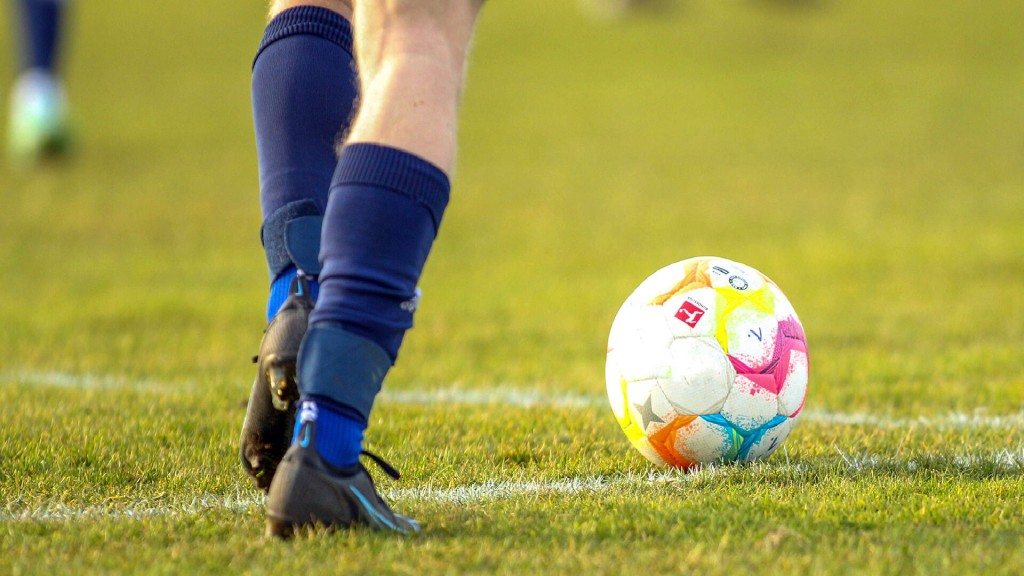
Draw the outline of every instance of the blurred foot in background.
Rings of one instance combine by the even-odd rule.
[[[66,0],[16,0],[18,17],[13,19],[16,28],[14,36],[19,38],[19,72],[10,92],[7,153],[12,164],[18,169],[29,169],[45,159],[64,156],[69,148],[68,107],[66,93],[58,68],[67,4]]]

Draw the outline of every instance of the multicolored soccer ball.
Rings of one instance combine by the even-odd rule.
[[[697,257],[667,266],[647,278],[627,299],[614,319],[609,338],[606,371],[607,389],[613,412],[630,441],[643,455],[655,463],[687,469],[715,462],[751,461],[767,457],[785,441],[804,405],[808,382],[808,354],[805,333],[795,311],[780,289],[763,274],[745,265],[715,257]]]

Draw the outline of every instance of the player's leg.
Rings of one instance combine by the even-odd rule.
[[[320,231],[331,180],[337,160],[336,150],[352,116],[358,89],[352,53],[351,10],[348,2],[279,0],[273,4],[268,24],[252,68],[252,100],[257,148],[263,225],[260,234],[266,254],[271,286],[267,306],[268,327],[257,358],[258,366],[240,442],[242,465],[263,490],[268,488],[276,466],[290,442],[297,396],[295,361],[318,287]]]
[[[271,280],[276,281],[268,302],[267,316],[270,320],[283,302],[289,282],[298,267],[313,275],[318,272],[319,222],[306,234],[295,234],[292,243],[312,235],[313,241],[289,247],[285,229],[306,222],[292,223],[293,219],[308,216],[322,217],[339,148],[353,114],[358,91],[352,45],[351,8],[348,0],[278,0],[271,6],[270,19],[253,65],[252,100],[258,159],[263,226],[261,237],[266,251]]]
[[[66,7],[65,0],[16,0],[17,17],[13,19],[18,28],[14,36],[20,38],[19,55],[19,73],[12,90],[10,100],[10,121],[8,135],[8,149],[12,162],[21,167],[30,166],[42,157],[65,152],[68,143],[67,122],[67,105],[64,87],[58,70],[60,51],[62,45]]]
[[[416,286],[448,200],[449,180],[455,157],[456,115],[469,43],[481,2],[474,0],[369,0],[355,3],[356,45],[363,99],[333,179],[323,234],[321,294],[300,352],[299,368],[302,405],[295,438],[272,484],[267,506],[269,532],[286,536],[294,527],[316,523],[345,526],[358,524],[405,533],[419,529],[415,521],[393,513],[376,492],[367,472],[358,461],[370,409],[411,323],[418,296]]]
[[[394,147],[419,156],[449,174],[454,164],[457,108],[462,88],[466,57],[474,25],[482,0],[462,0],[442,2],[387,2],[377,0],[359,4],[365,8],[356,14],[355,24],[357,39],[370,38],[365,42],[359,42],[359,63],[363,90],[366,96],[349,138],[350,143],[370,142]]]

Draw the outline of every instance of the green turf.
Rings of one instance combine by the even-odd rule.
[[[982,2],[670,1],[614,24],[589,21],[572,2],[489,2],[479,30],[463,107],[460,159],[452,205],[422,282],[426,298],[373,417],[367,443],[406,473],[400,482],[380,481],[397,508],[422,520],[426,532],[407,540],[355,531],[282,544],[262,539],[262,503],[243,476],[234,454],[263,316],[266,281],[258,240],[259,210],[248,92],[249,65],[263,27],[260,3],[232,0],[195,4],[110,1],[77,4],[68,70],[78,152],[70,163],[29,174],[0,174],[0,574],[121,573],[396,573],[621,574],[626,573],[1021,574],[1024,570],[1024,71],[1024,5],[1017,0]],[[765,463],[682,474],[656,471],[631,448],[603,402],[605,338],[616,308],[642,278],[665,264],[708,253],[752,264],[778,282],[802,316],[810,344],[811,378],[806,415],[780,452]],[[544,403],[409,401],[423,391],[519,393]],[[0,78],[11,78],[12,60],[4,47]]]

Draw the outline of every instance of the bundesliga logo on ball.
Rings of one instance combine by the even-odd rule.
[[[769,456],[784,442],[804,404],[808,381],[808,357],[805,333],[794,309],[778,287],[764,275],[750,267],[721,258],[699,257],[672,264],[651,275],[628,297],[615,318],[609,336],[606,371],[607,391],[614,414],[633,446],[654,463],[687,469],[714,462],[753,461]]]

